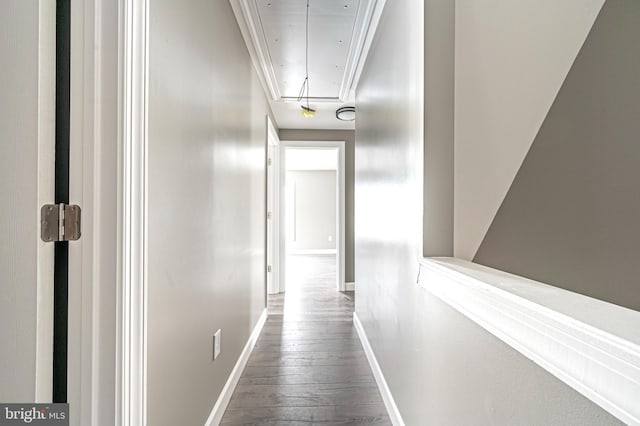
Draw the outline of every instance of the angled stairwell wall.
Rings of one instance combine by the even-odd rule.
[[[564,81],[605,0],[561,0],[518,1],[490,0],[482,1],[460,0],[456,2],[455,21],[455,137],[454,256],[469,260],[473,258]]]
[[[640,309],[640,137],[640,2],[629,0],[607,0],[604,5],[562,86],[474,258],[476,262],[634,309]]]

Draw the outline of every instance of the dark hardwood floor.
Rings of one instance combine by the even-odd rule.
[[[305,425],[312,424],[335,425],[353,424],[374,425],[391,425],[390,421],[352,322],[354,303],[354,292],[338,292],[335,287],[335,256],[289,256],[286,293],[269,297],[269,316],[222,420],[222,425]]]

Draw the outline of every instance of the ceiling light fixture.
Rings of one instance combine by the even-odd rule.
[[[306,20],[305,43],[305,78],[302,84],[299,94],[298,99],[298,103],[306,97],[306,106],[303,104],[301,104],[301,113],[303,117],[308,118],[312,118],[316,115],[316,110],[311,108],[309,104],[309,78],[308,67],[309,45],[309,4],[310,0],[307,0],[306,11]]]
[[[338,120],[345,121],[354,121],[355,119],[355,107],[353,106],[346,106],[340,108],[336,110],[336,117]]]

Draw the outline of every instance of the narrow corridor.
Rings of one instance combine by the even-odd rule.
[[[223,425],[357,424],[378,425],[391,424],[352,321],[354,298],[354,292],[338,292],[335,288],[335,257],[299,255],[288,258],[290,265],[286,293],[269,297],[269,315],[260,337],[243,373],[222,421]]]

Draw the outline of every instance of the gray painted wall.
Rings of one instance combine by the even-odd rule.
[[[229,3],[225,1],[175,0],[152,0],[150,6],[149,177],[148,412],[150,425],[204,424],[265,306],[265,261],[266,117],[268,106]],[[218,359],[212,361],[212,336],[217,329],[221,329],[222,352]]]
[[[429,424],[448,425],[473,424],[529,424],[598,425],[616,423],[608,414],[474,323],[415,285],[419,259],[423,249],[423,139],[424,135],[423,38],[424,12],[439,6],[448,9],[425,16],[427,28],[439,16],[451,14],[448,3],[427,1],[427,7],[421,2],[387,2],[376,37],[356,93],[357,104],[355,183],[356,218],[355,263],[358,286],[356,310],[404,420],[407,425]],[[443,43],[451,46],[452,28],[443,28]]]
[[[454,256],[469,260],[473,259],[490,225],[557,94],[604,1],[600,0],[520,0],[516,1],[494,0],[456,0],[455,5],[455,163]]]
[[[454,36],[455,2],[448,0],[434,0],[425,2],[425,15],[430,19],[424,30],[424,88],[425,92],[424,107],[424,155],[423,250],[424,256],[453,256],[454,222],[454,65],[455,51]]]
[[[345,226],[346,230],[345,253],[345,282],[354,282],[356,279],[354,269],[354,158],[355,136],[354,131],[348,130],[311,130],[281,129],[279,132],[280,139],[284,141],[345,141]]]
[[[640,187],[640,53],[640,3],[632,0],[607,0],[528,153],[477,254],[474,261],[634,309],[640,311],[640,244]]]
[[[297,170],[290,170],[286,174],[287,185],[292,184],[295,188],[295,214],[294,218],[295,234],[295,241],[287,241],[287,250],[336,249],[336,172],[328,170]]]

